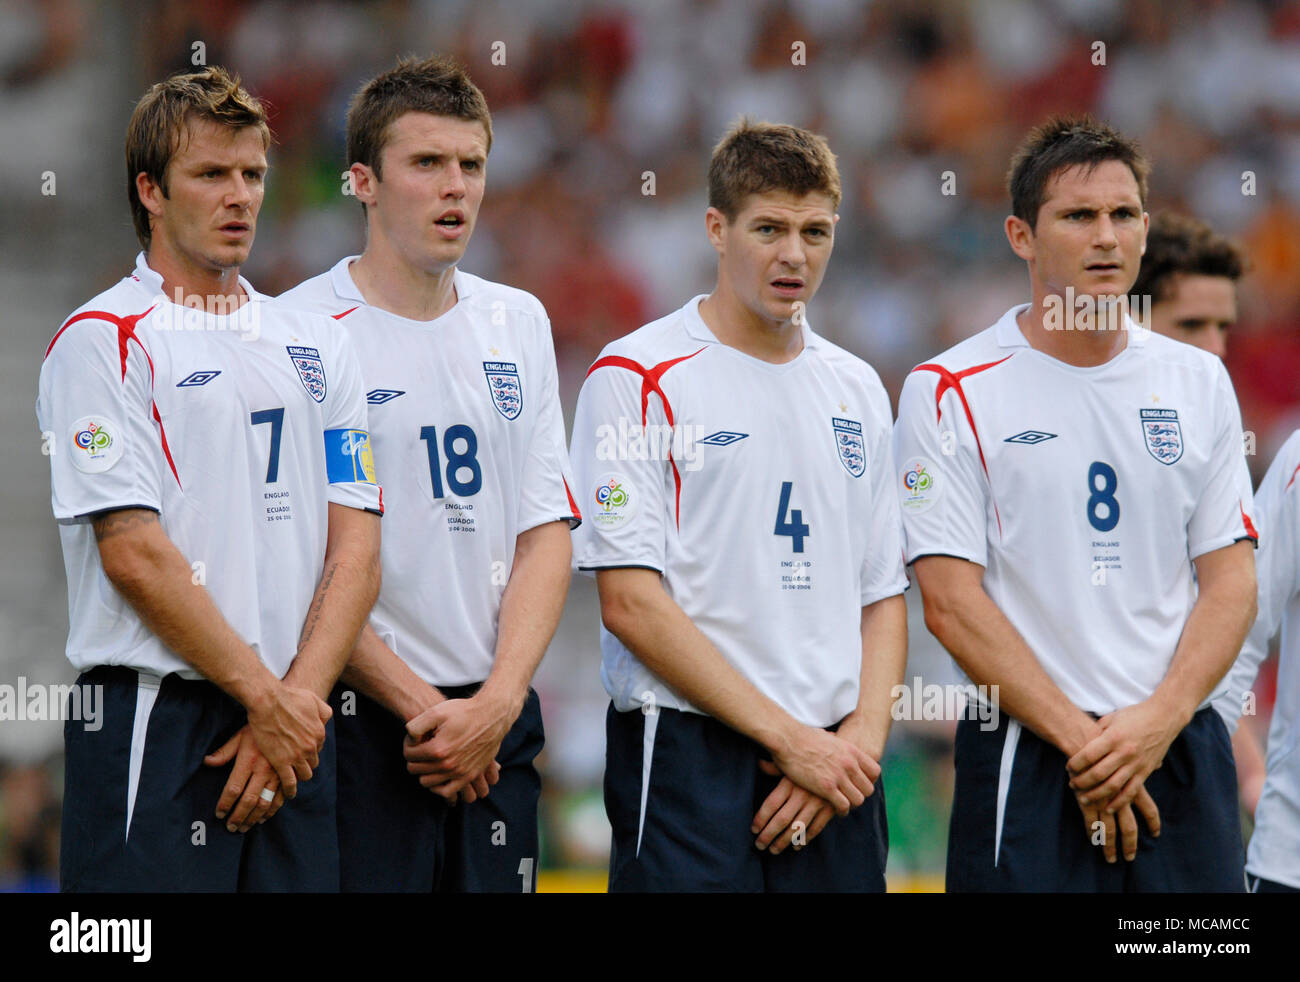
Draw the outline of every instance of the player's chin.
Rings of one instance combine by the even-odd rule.
[[[793,296],[772,296],[767,298],[763,306],[769,318],[780,323],[792,320],[800,310],[807,309],[808,295],[806,289]]]
[[[439,240],[430,244],[429,253],[431,259],[438,265],[445,267],[457,264],[463,257],[467,249],[469,241],[469,227],[466,225],[464,232],[457,240]]]
[[[251,252],[253,237],[250,232],[246,240],[234,243],[223,243],[217,245],[209,251],[208,259],[212,266],[221,269],[233,269],[243,266],[247,261]]]

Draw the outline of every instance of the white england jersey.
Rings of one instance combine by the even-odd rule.
[[[856,708],[861,670],[861,608],[906,589],[897,501],[891,487],[890,404],[877,375],[867,364],[805,328],[803,352],[787,364],[769,364],[719,342],[699,316],[697,296],[683,308],[607,346],[591,369],[579,395],[572,450],[586,523],[575,539],[575,561],[582,571],[638,566],[658,571],[671,598],[740,674],[799,721],[814,726],[832,725]],[[625,711],[646,703],[699,713],[656,677],[601,625],[602,677],[617,709]]]
[[[364,390],[347,335],[325,318],[277,310],[241,278],[250,300],[224,317],[177,305],[164,296],[162,280],[139,255],[134,273],[83,306],[64,323],[48,347],[40,374],[37,416],[49,449],[53,512],[59,524],[69,590],[70,631],[66,654],[78,669],[117,664],[160,674],[200,675],[149,630],[105,576],[89,515],[109,509],[146,508],[159,512],[162,530],[192,565],[194,582],[203,584],[228,622],[278,678],[284,676],[296,654],[299,635],[322,570],[330,502],[381,513],[381,494],[370,462]]]
[[[1300,461],[1300,430],[1285,442],[1260,485],[1255,500],[1261,539],[1256,558],[1258,585],[1258,617],[1228,677],[1228,692],[1214,703],[1232,731],[1242,714],[1244,693],[1248,691],[1267,652],[1269,641],[1281,625],[1276,701],[1269,730],[1266,780],[1256,810],[1246,869],[1255,875],[1300,889],[1300,754],[1296,750],[1300,732],[1296,725],[1300,717]]]
[[[441,687],[483,682],[490,674],[495,656],[500,602],[512,567],[517,536],[533,527],[563,519],[576,526],[581,517],[572,496],[550,323],[540,302],[528,293],[455,270],[456,306],[432,322],[413,321],[367,304],[348,271],[354,255],[282,295],[275,304],[326,313],[337,319],[352,336],[365,382],[376,460],[383,473],[386,511],[382,540],[383,584],[369,621],[379,637],[425,681]]]
[[[1165,675],[1196,596],[1193,559],[1246,538],[1256,539],[1239,412],[1230,380],[1220,361],[1208,353],[1131,326],[1125,350],[1100,367],[1073,367],[1032,348],[1016,324],[1017,306],[987,329],[910,372],[902,391],[894,442],[908,562],[929,554],[965,558],[984,567],[983,587],[1028,644],[1055,685],[1080,709],[1101,715],[1148,698]]]

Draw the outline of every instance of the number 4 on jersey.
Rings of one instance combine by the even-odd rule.
[[[774,534],[780,536],[789,536],[792,540],[792,551],[801,554],[804,550],[804,538],[810,535],[810,527],[803,522],[802,510],[797,509],[789,511],[792,483],[788,481],[782,483]]]

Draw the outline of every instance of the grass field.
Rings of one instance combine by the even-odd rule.
[[[603,871],[571,870],[551,870],[538,873],[538,893],[605,893],[607,888],[607,874]],[[908,893],[930,893],[943,892],[943,875],[899,877],[892,879],[888,884],[889,892]]]

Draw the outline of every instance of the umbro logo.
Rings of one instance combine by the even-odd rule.
[[[367,402],[371,405],[379,405],[392,400],[405,393],[405,390],[395,390],[379,388],[370,391],[366,395]]]
[[[729,431],[719,431],[697,441],[698,444],[722,446],[726,446],[746,438],[748,434]]]
[[[1019,444],[1025,444],[1032,445],[1041,443],[1054,438],[1058,435],[1035,430],[1027,430],[1013,436],[1006,438],[1004,442]]]
[[[204,385],[222,373],[220,370],[208,370],[206,371],[196,371],[181,381],[177,383],[177,387],[188,387]]]

